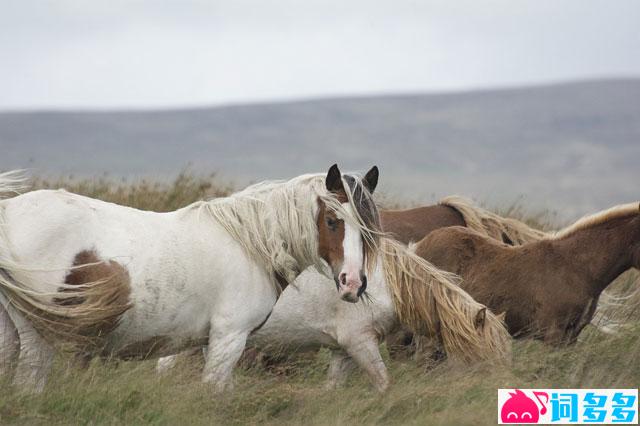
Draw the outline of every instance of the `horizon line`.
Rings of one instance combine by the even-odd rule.
[[[640,75],[632,74],[620,74],[605,76],[581,77],[570,79],[559,79],[526,83],[516,83],[491,86],[475,86],[471,87],[434,90],[415,89],[395,91],[362,92],[309,95],[296,95],[270,98],[257,98],[253,100],[244,100],[215,103],[161,105],[157,106],[148,105],[144,106],[74,106],[70,107],[62,106],[20,107],[0,108],[0,114],[95,113],[139,113],[162,112],[181,112],[272,105],[302,104],[338,100],[364,100],[378,98],[400,98],[426,96],[436,96],[459,95],[522,90],[559,86],[564,86],[605,82],[640,81]]]

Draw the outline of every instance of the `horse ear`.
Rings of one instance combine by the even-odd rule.
[[[480,330],[484,328],[485,323],[486,319],[486,311],[487,309],[488,308],[484,307],[480,309],[476,315],[475,320],[475,327]]]
[[[368,190],[372,195],[377,185],[379,174],[379,170],[377,166],[374,165],[366,174],[363,179],[363,184]]]
[[[499,321],[504,322],[506,317],[506,310],[498,315],[496,315],[496,317]]]
[[[342,191],[344,191],[344,187],[342,181],[341,173],[337,165],[337,164],[332,165],[327,174],[325,181],[326,187],[328,191],[335,193]]]

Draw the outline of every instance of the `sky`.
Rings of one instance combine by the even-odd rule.
[[[374,0],[23,0],[0,0],[0,110],[95,108],[163,108],[273,101],[320,97],[415,92],[453,91],[594,78],[640,75],[640,0],[444,0],[440,1]]]

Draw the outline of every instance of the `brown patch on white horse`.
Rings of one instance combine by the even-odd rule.
[[[319,200],[319,211],[317,219],[317,223],[319,236],[318,250],[319,254],[329,265],[334,270],[338,270],[341,266],[344,259],[344,254],[342,242],[344,238],[345,229],[344,220],[339,219],[335,212],[329,211],[324,203]]]
[[[73,263],[65,278],[65,283],[60,286],[58,296],[54,297],[52,306],[24,295],[12,298],[12,303],[25,313],[45,338],[61,339],[80,344],[85,348],[99,346],[103,338],[117,326],[121,317],[131,306],[129,301],[130,291],[130,279],[127,269],[122,265],[112,260],[107,261],[101,260],[95,251],[86,250],[78,253],[74,258]]]

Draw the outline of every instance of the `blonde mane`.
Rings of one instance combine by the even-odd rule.
[[[248,256],[265,268],[271,277],[275,287],[280,291],[280,285],[275,277],[280,276],[290,283],[307,267],[314,266],[319,270],[325,270],[318,253],[318,233],[316,221],[319,200],[325,203],[326,207],[341,216],[346,221],[360,229],[366,244],[372,251],[377,244],[378,237],[373,225],[359,214],[349,187],[343,178],[343,184],[353,213],[349,213],[334,195],[326,190],[324,174],[311,174],[297,177],[288,181],[264,182],[253,185],[228,197],[199,203],[197,207],[219,223],[242,247]]]
[[[581,230],[599,225],[605,222],[634,215],[640,214],[640,203],[635,202],[626,204],[615,206],[606,210],[582,217],[574,223],[550,235],[549,239],[560,239],[568,237]]]
[[[451,207],[459,212],[462,216],[468,228],[488,237],[499,241],[503,241],[505,236],[515,245],[521,245],[526,243],[540,240],[548,236],[547,233],[530,227],[521,221],[511,218],[505,218],[477,206],[467,199],[459,196],[450,196],[440,200],[438,204]]]
[[[502,321],[459,287],[460,277],[438,269],[395,240],[383,238],[381,246],[384,275],[392,296],[396,313],[400,321],[418,334],[439,337],[448,356],[468,362],[479,360],[489,360],[508,361],[511,353],[511,338]],[[480,315],[482,324],[477,324]]]

